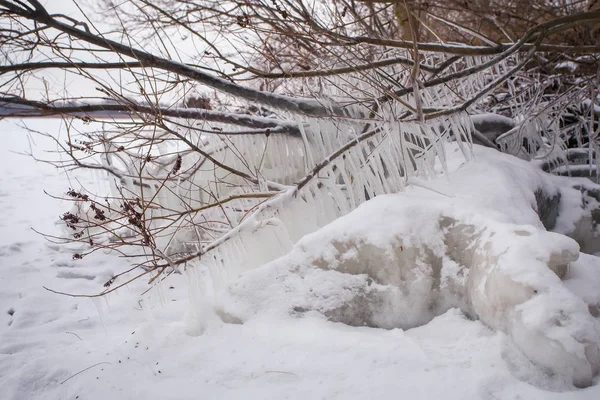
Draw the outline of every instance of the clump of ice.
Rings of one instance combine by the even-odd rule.
[[[459,165],[449,175],[430,182],[424,187],[410,187],[401,194],[381,196],[367,202],[346,216],[301,239],[288,254],[260,268],[249,271],[233,282],[226,292],[217,293],[216,303],[220,314],[232,320],[247,320],[260,315],[303,315],[317,312],[332,320],[352,325],[411,328],[422,325],[453,307],[458,307],[468,316],[479,319],[488,326],[507,333],[524,354],[536,364],[578,386],[589,386],[600,365],[600,323],[588,312],[588,304],[560,281],[568,275],[569,267],[579,256],[579,244],[566,236],[546,231],[539,217],[536,191],[541,191],[551,197],[560,192],[566,200],[580,190],[570,187],[568,180],[547,175],[528,163],[488,149],[475,147],[476,161]],[[458,149],[449,149],[450,159],[458,154]],[[600,271],[587,269],[590,275],[600,276]]]

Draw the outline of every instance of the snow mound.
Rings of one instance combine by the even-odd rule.
[[[546,231],[539,214],[552,214],[554,210],[542,209],[540,198],[551,199],[550,208],[572,209],[578,197],[581,205],[582,190],[571,187],[572,181],[547,175],[530,164],[492,150],[475,147],[477,161],[455,166],[455,170],[446,177],[411,187],[401,194],[380,196],[364,204],[346,216],[301,239],[290,253],[260,268],[247,272],[230,285],[226,293],[217,293],[216,306],[225,320],[244,321],[261,316],[281,317],[289,315],[321,314],[330,320],[356,326],[412,328],[423,325],[452,308],[460,308],[467,317],[478,319],[491,328],[505,332],[528,358],[543,369],[577,386],[589,386],[600,367],[600,322],[589,313],[588,304],[595,301],[590,288],[580,290],[576,280],[585,275],[600,277],[598,265],[585,264],[588,256],[578,263],[579,245],[575,240],[560,234]],[[560,215],[554,218],[543,218],[567,230],[566,216]],[[570,218],[582,218],[586,212],[571,212]]]
[[[571,264],[566,274],[564,283],[569,290],[578,295],[585,301],[591,314],[596,317],[600,317],[600,257],[597,257],[582,253],[577,261]]]

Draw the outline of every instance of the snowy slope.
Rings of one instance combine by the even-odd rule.
[[[541,372],[512,343],[505,334],[492,331],[479,322],[466,319],[458,309],[452,309],[423,326],[404,331],[354,327],[326,321],[321,315],[309,313],[300,318],[261,314],[242,324],[224,324],[213,315],[204,334],[197,336],[186,335],[185,316],[188,298],[185,276],[175,275],[149,297],[138,297],[146,288],[143,282],[133,284],[104,301],[60,296],[46,291],[43,286],[72,293],[95,293],[111,274],[127,266],[127,261],[112,255],[99,254],[77,261],[72,260],[72,252],[52,245],[30,229],[56,234],[55,220],[69,206],[43,193],[59,194],[80,183],[67,180],[51,167],[10,152],[27,150],[28,142],[24,132],[11,121],[0,121],[0,231],[0,391],[2,399],[283,399],[333,399],[401,398],[416,399],[600,399],[600,385],[578,390]],[[570,285],[593,301],[598,297],[594,287],[596,257],[585,256],[585,267],[575,268]],[[59,123],[52,119],[27,122],[37,129],[59,130]],[[79,174],[80,182],[88,186],[98,184],[93,176]]]

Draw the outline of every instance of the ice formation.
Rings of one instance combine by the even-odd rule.
[[[525,354],[537,364],[583,387],[590,384],[600,365],[598,321],[588,311],[598,308],[591,295],[583,299],[560,282],[579,255],[578,242],[545,229],[552,224],[558,232],[571,234],[587,251],[593,251],[598,235],[598,215],[578,205],[595,206],[597,187],[571,187],[563,181],[542,174],[531,164],[507,158],[497,152],[476,147],[474,163],[461,165],[470,155],[472,120],[463,112],[425,122],[399,121],[406,108],[390,101],[381,105],[379,120],[366,122],[359,111],[354,118],[336,120],[295,118],[301,137],[273,135],[206,135],[194,129],[198,121],[183,122],[177,130],[183,150],[157,146],[150,158],[161,159],[161,164],[143,166],[122,158],[118,151],[104,165],[121,170],[123,177],[118,188],[157,202],[161,206],[147,208],[149,228],[156,230],[156,246],[169,254],[202,254],[188,267],[193,310],[202,310],[189,318],[200,330],[207,314],[204,302],[213,302],[225,320],[242,321],[265,312],[302,314],[315,312],[345,324],[408,328],[419,326],[455,306],[492,328],[506,332]],[[513,67],[501,62],[490,76],[475,73],[463,79],[419,91],[425,104],[453,108],[457,98],[471,98]],[[517,126],[495,139],[504,146],[520,149],[523,138],[534,139],[537,131],[556,131],[544,118],[517,120]],[[182,172],[176,179],[164,174],[172,163],[174,150],[184,154]],[[561,200],[547,203],[561,208],[562,213],[543,215],[539,198]],[[480,68],[491,58],[466,58],[467,65],[450,67],[454,72],[461,68]],[[248,193],[258,195],[223,202],[224,197]],[[444,177],[425,183],[419,178],[431,178],[443,173]],[[381,196],[402,190],[408,181],[410,187],[399,195]],[[406,101],[415,106],[414,94],[407,93]],[[524,107],[521,115],[534,114]],[[192,271],[202,267],[207,274]],[[171,217],[173,211],[186,216]],[[202,208],[217,202],[219,207]],[[449,148],[450,137],[457,139]],[[575,219],[572,210],[581,211]]]
[[[573,279],[582,273],[600,278],[600,263],[572,272],[580,253],[578,243],[566,236],[547,231],[539,216],[539,190],[551,198],[560,192],[562,201],[556,223],[557,229],[568,228],[567,219],[578,219],[587,213],[583,208],[578,216],[572,212],[581,202],[581,191],[566,179],[544,174],[530,164],[490,150],[476,147],[476,162],[464,164],[447,176],[430,182],[430,188],[412,187],[397,195],[379,196],[316,232],[301,239],[288,254],[264,266],[244,274],[225,291],[216,293],[216,305],[225,320],[242,321],[265,314],[292,314],[319,313],[331,320],[359,326],[412,328],[424,324],[453,307],[458,307],[468,316],[479,319],[491,328],[506,332],[525,355],[542,368],[578,386],[589,386],[600,367],[600,323],[589,312],[599,306],[598,299],[589,288],[579,293],[576,285],[563,284],[562,279]],[[458,161],[455,148],[450,153],[450,161]]]

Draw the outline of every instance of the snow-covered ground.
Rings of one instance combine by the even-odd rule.
[[[260,313],[243,324],[225,324],[213,316],[202,334],[194,336],[186,333],[186,313],[189,305],[185,275],[174,275],[157,290],[141,300],[139,294],[148,289],[142,281],[134,283],[106,299],[91,300],[57,295],[45,290],[43,286],[69,293],[96,293],[111,275],[126,268],[128,262],[111,254],[98,254],[76,261],[72,260],[73,253],[50,243],[32,229],[51,234],[59,234],[55,221],[70,205],[45,194],[61,195],[70,187],[104,185],[93,176],[79,173],[69,181],[53,167],[14,153],[28,150],[27,134],[12,121],[0,121],[0,274],[0,398],[5,399],[285,399],[363,399],[396,398],[421,399],[600,399],[600,383],[585,389],[575,389],[543,372],[529,361],[506,335],[467,318],[457,309],[451,309],[423,326],[407,330],[354,327],[328,321],[313,312],[300,317],[269,313]],[[31,120],[26,123],[37,130],[58,131],[60,122],[53,120]],[[573,276],[587,286],[597,277],[592,274]],[[49,143],[37,138],[37,146],[48,148]]]

